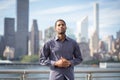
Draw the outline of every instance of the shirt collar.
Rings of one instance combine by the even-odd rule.
[[[59,40],[57,35],[56,37],[55,35],[55,38],[54,38],[56,41]],[[66,35],[65,40],[69,40],[69,36],[68,38]]]

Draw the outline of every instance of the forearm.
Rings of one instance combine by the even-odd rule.
[[[54,66],[55,61],[47,59],[42,57],[41,59],[40,57],[40,63],[41,65],[50,66]]]
[[[72,60],[69,61],[72,63],[70,64],[74,66],[80,64],[82,62],[82,58],[75,58]]]

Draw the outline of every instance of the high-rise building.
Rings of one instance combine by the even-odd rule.
[[[41,30],[39,30],[39,40],[43,40],[43,35]]]
[[[50,28],[46,29],[44,35],[45,33],[45,37],[43,38],[45,38],[45,42],[49,40],[49,39],[54,37],[55,35],[54,27],[48,27]]]
[[[99,5],[100,4],[96,3],[94,5],[94,24],[95,30],[97,33],[98,39],[99,37]]]
[[[15,55],[16,57],[20,57],[28,53],[28,31],[29,17],[29,0],[17,0],[17,25],[16,40],[16,44]]]
[[[83,42],[88,42],[88,17],[86,15],[82,20],[77,22],[77,33],[76,38],[77,36],[77,41],[78,43]]]
[[[99,5],[100,4],[96,3],[94,5],[94,26],[96,35],[95,39],[96,37],[95,42],[96,43],[94,47],[97,49],[98,49],[99,39]]]
[[[98,53],[101,54],[106,54],[107,52],[107,50],[106,45],[104,41],[100,40],[99,42]]]
[[[39,32],[39,44],[40,50],[42,48],[44,44],[43,33],[40,29]]]
[[[96,44],[98,44],[97,39],[97,34],[98,33],[94,32],[90,39],[90,53],[92,57],[94,54],[95,53],[97,53],[98,47],[98,45],[96,48]]]
[[[108,52],[111,52],[112,50],[112,46],[114,39],[112,35],[108,35],[110,36],[106,36],[104,39],[105,44],[106,42],[106,48]]]
[[[120,38],[120,29],[117,33],[117,39]]]
[[[90,40],[90,47],[91,51],[91,55],[92,57],[93,53],[97,53],[99,41],[99,5],[100,4],[96,3],[94,5],[94,26],[95,30]]]
[[[85,42],[80,42],[79,45],[81,52],[81,54],[84,62],[85,61],[91,60],[90,53],[89,44]]]
[[[10,47],[15,48],[15,23],[14,18],[5,18],[4,21],[4,32],[5,42],[5,46],[9,46]]]
[[[31,29],[30,38],[30,50],[31,54],[38,54],[39,52],[39,32],[37,22],[37,20],[33,20],[33,24]]]
[[[0,36],[0,55],[4,55],[3,54],[5,47],[5,40],[3,36],[1,34]]]

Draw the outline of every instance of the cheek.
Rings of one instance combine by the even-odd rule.
[[[68,28],[65,27],[64,29],[66,30]]]
[[[55,30],[58,30],[59,28],[60,27],[55,27]]]
[[[55,31],[57,31],[57,28],[55,26]]]
[[[62,30],[58,27],[54,29],[56,30],[54,31],[57,31]]]

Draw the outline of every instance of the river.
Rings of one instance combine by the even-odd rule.
[[[40,71],[48,70],[49,72],[49,67],[45,66],[43,66],[36,64],[0,64],[0,70],[17,70],[15,69],[20,70],[42,70]],[[113,66],[110,66],[106,68],[100,68],[99,66],[95,66],[94,68],[94,66],[82,65],[75,66],[75,71],[81,71],[79,70],[85,71],[94,70],[92,71],[107,70],[112,70],[110,69],[115,70],[120,70],[120,66],[119,65],[115,66],[113,62]],[[101,78],[95,78],[92,80],[120,80],[120,76],[120,73],[95,73],[91,75],[94,76],[119,76],[119,77],[113,78],[114,77],[109,77],[105,78],[107,77]],[[0,80],[7,80],[5,79],[1,79],[3,77],[20,76],[16,74],[10,74],[12,75],[8,74],[1,74],[3,73],[0,74]],[[75,76],[78,77],[86,77],[87,75],[87,73],[78,73],[80,74],[76,73],[75,72]],[[46,77],[47,76],[48,78],[49,74],[39,75],[41,74],[32,74],[33,77],[40,76],[38,77],[43,76],[41,77],[45,76]],[[74,79],[77,80],[87,80],[84,78],[80,78],[82,79]],[[13,79],[6,79],[8,80],[12,80]],[[31,76],[30,74],[29,76]],[[28,78],[27,80],[29,80]]]

